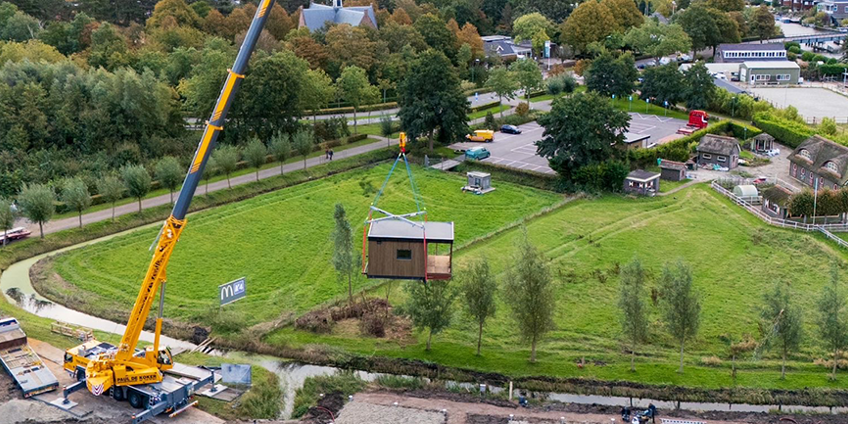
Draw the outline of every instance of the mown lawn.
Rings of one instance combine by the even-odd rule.
[[[290,312],[299,313],[345,295],[346,287],[338,281],[331,263],[332,245],[330,238],[334,205],[338,202],[345,206],[355,234],[354,247],[358,251],[363,225],[369,206],[390,168],[389,163],[369,169],[362,169],[303,184],[192,215],[169,265],[165,315],[171,318],[206,323],[219,319],[217,286],[240,277],[247,278],[248,297],[224,308],[225,315],[238,323],[237,330],[253,324],[274,320]],[[457,244],[489,233],[558,201],[562,196],[504,183],[497,184],[498,189],[493,195],[481,196],[465,195],[460,191],[465,177],[416,167],[413,174],[431,220],[455,221]],[[146,229],[70,252],[57,258],[54,265],[56,272],[76,289],[84,291],[86,301],[98,308],[130,309],[150,259],[148,249],[156,234],[157,229]],[[377,206],[398,213],[416,211],[406,172],[400,164]],[[355,283],[356,290],[372,286],[377,281],[358,278]]]
[[[824,355],[815,332],[815,302],[828,277],[830,263],[837,261],[844,265],[845,253],[814,236],[768,227],[702,185],[695,185],[673,196],[633,200],[614,195],[573,202],[526,225],[530,240],[550,259],[551,272],[557,282],[556,328],[539,344],[539,362],[529,364],[529,345],[521,341],[506,306],[499,301],[497,314],[485,328],[482,357],[475,357],[476,326],[459,313],[451,327],[435,337],[432,352],[425,352],[426,333],[416,334],[412,345],[401,345],[396,342],[337,334],[317,335],[285,328],[269,335],[267,342],[292,346],[322,343],[360,354],[422,359],[452,366],[499,372],[514,376],[529,375],[575,376],[716,388],[736,385],[767,388],[798,388],[810,386],[848,387],[848,375],[832,383],[826,377],[827,370],[811,363]],[[637,373],[631,374],[619,324],[617,268],[637,256],[647,269],[650,280],[647,292],[656,287],[663,263],[681,258],[693,268],[695,286],[702,297],[702,318],[698,337],[687,345],[685,374],[678,375],[676,343],[663,331],[659,311],[645,295],[650,315],[650,345],[638,348]],[[791,359],[787,380],[780,380],[778,355],[767,352],[763,360],[753,361],[750,353],[739,360],[740,374],[735,382],[731,379],[728,349],[720,337],[726,333],[738,338],[747,333],[759,338],[758,310],[763,294],[772,288],[775,281],[787,281],[792,285],[793,299],[803,310],[806,335],[801,353]],[[494,273],[500,279],[522,231],[514,229],[456,252],[455,264],[460,266],[473,258],[487,257]],[[701,358],[715,355],[724,361],[720,367],[702,366]],[[405,292],[395,288],[391,303],[402,304]],[[576,364],[583,358],[588,365],[581,370]]]

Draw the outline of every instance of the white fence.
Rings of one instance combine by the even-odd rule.
[[[833,232],[848,232],[848,224],[823,224],[819,225],[813,224],[809,224],[773,217],[762,211],[761,207],[752,204],[740,198],[720,185],[717,181],[712,181],[711,186],[714,190],[730,199],[768,224],[784,228],[789,228],[809,232],[816,231],[820,231],[830,238],[839,240],[838,243],[848,248],[848,243],[829,233]]]
[[[835,235],[829,231],[821,227],[818,227],[818,230],[823,233],[826,237],[832,240],[841,246],[847,249],[848,249],[848,242],[847,242],[841,238]]]

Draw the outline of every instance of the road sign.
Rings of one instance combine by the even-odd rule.
[[[550,40],[546,40],[544,44],[544,58],[550,58],[551,56],[551,42]]]
[[[219,286],[220,302],[221,306],[228,304],[245,297],[246,295],[246,282],[244,277]]]

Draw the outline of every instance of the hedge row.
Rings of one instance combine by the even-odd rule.
[[[470,109],[470,113],[474,113],[483,110],[500,106],[501,105],[501,101],[492,101],[494,102],[484,103],[476,106],[472,106]]]
[[[633,164],[640,167],[655,165],[658,158],[683,162],[689,159],[695,145],[705,134],[730,134],[740,139],[746,136],[749,138],[759,134],[763,131],[755,127],[738,123],[733,121],[725,120],[708,126],[707,128],[697,131],[690,135],[675,140],[651,149],[638,149],[628,150],[627,155],[627,159]]]
[[[397,153],[396,149],[384,148],[370,152],[343,159],[331,161],[321,165],[235,186],[231,189],[214,191],[207,194],[195,194],[189,211],[192,212],[212,207],[243,200],[291,186],[392,159]],[[168,215],[171,209],[169,204],[143,210],[143,214],[133,213],[117,217],[114,223],[108,220],[87,224],[82,227],[46,234],[44,239],[34,237],[12,243],[0,249],[0,270],[5,270],[10,265],[18,261],[48,252],[148,224],[163,221]]]
[[[381,103],[370,105],[364,105],[356,108],[356,113],[382,110],[395,108],[399,107],[397,102],[388,102],[386,103]],[[327,115],[347,113],[353,113],[355,109],[351,106],[346,107],[332,108],[318,110],[315,114],[322,115]],[[308,114],[312,114],[311,110]]]
[[[814,130],[809,127],[805,124],[795,121],[788,120],[777,117],[767,113],[761,112],[754,115],[753,121],[757,126],[767,133],[773,136],[778,142],[794,149],[805,140],[814,134]]]
[[[818,66],[818,70],[824,75],[835,76],[842,76],[844,72],[848,71],[848,64],[844,63],[837,63],[835,64],[826,64]]]

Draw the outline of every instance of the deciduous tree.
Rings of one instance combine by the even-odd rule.
[[[585,51],[586,47],[589,43],[602,40],[609,35],[613,33],[621,30],[618,26],[616,19],[607,7],[596,1],[587,1],[582,3],[575,9],[564,23],[561,30],[563,43],[572,46],[576,50],[580,52]]]
[[[517,79],[514,73],[510,71],[504,66],[499,66],[490,70],[489,77],[486,82],[486,87],[492,90],[499,97],[499,101],[502,103],[504,98],[511,100],[515,97],[515,93],[519,87]],[[501,117],[503,117],[503,109],[500,110]]]
[[[354,108],[354,133],[357,134],[357,111],[360,106],[366,103],[368,98],[374,97],[373,92],[377,89],[370,85],[367,75],[364,69],[354,66],[347,66],[342,72],[341,76],[338,81],[339,90],[344,98]]]
[[[683,96],[688,109],[706,109],[715,87],[714,79],[706,67],[704,63],[700,61],[684,72],[684,84],[685,84]]]
[[[660,24],[654,20],[649,20],[639,27],[634,27],[627,31],[624,38],[624,43],[641,53],[655,58],[658,60],[662,57],[678,52],[688,52],[692,47],[692,43],[690,38],[680,25],[674,24]]]
[[[584,166],[602,163],[616,156],[615,146],[623,142],[624,133],[629,126],[630,117],[627,113],[617,109],[608,98],[589,91],[553,100],[551,112],[538,120],[544,128],[543,139],[536,143],[538,154],[547,159],[552,168],[565,178],[570,178],[574,171]]]
[[[817,303],[819,335],[827,348],[833,355],[833,363],[831,379],[836,379],[837,365],[840,351],[844,349],[848,343],[848,321],[845,316],[846,298],[844,289],[840,287],[840,281],[836,265],[832,267],[830,284],[825,286]]]
[[[171,156],[165,156],[157,162],[154,168],[154,174],[161,187],[168,189],[170,194],[170,202],[173,203],[173,194],[179,186],[184,174],[184,170],[177,159]]]
[[[680,344],[680,366],[678,372],[683,374],[683,360],[685,341],[696,336],[699,329],[701,304],[699,297],[692,287],[692,275],[691,268],[679,259],[675,264],[666,263],[663,269],[661,278],[662,308],[662,316],[665,327],[671,336]]]
[[[115,203],[122,198],[125,190],[125,187],[119,178],[114,175],[107,175],[97,180],[96,188],[98,193],[104,201],[111,204],[112,210],[112,220],[114,223],[115,215]]]
[[[432,336],[439,333],[451,324],[454,309],[452,305],[456,297],[456,291],[451,288],[448,281],[442,280],[431,280],[425,282],[413,281],[407,282],[406,289],[408,298],[406,308],[415,326],[420,329],[428,329],[428,336],[425,350],[429,351],[431,347]]]
[[[452,60],[455,59],[457,48],[454,34],[448,29],[443,21],[438,17],[432,14],[426,14],[416,19],[413,26],[423,37],[428,46],[437,51],[441,52]]]
[[[639,74],[635,66],[635,62],[631,53],[625,53],[615,57],[611,52],[604,52],[593,60],[589,68],[584,76],[586,85],[588,89],[599,93],[605,96],[617,95],[620,99],[630,94],[635,90],[635,84]]]
[[[640,89],[640,98],[645,99],[655,99],[654,103],[662,106],[666,101],[670,107],[674,105],[685,98],[686,81],[683,74],[679,72],[676,62],[649,68],[644,71],[642,75],[643,79]]]
[[[245,148],[243,154],[245,160],[249,166],[255,168],[256,181],[259,181],[259,172],[261,168],[266,162],[268,153],[266,147],[259,139],[254,137],[249,142]]]
[[[600,4],[607,7],[612,15],[616,23],[619,32],[624,32],[631,28],[641,26],[644,21],[644,17],[637,7],[636,2],[632,0],[602,0]]]
[[[61,199],[69,209],[76,211],[78,213],[79,223],[79,227],[82,228],[82,215],[83,211],[90,207],[92,200],[88,188],[83,180],[79,178],[70,178],[72,179],[65,180],[61,192]]]
[[[216,148],[213,154],[214,159],[217,164],[219,169],[225,174],[229,188],[231,189],[230,175],[236,170],[240,155],[240,151],[236,146],[228,145],[224,145]]]
[[[429,150],[433,151],[433,141],[437,131],[439,139],[446,142],[454,140],[467,131],[468,102],[460,88],[460,82],[455,70],[451,65],[450,61],[442,52],[431,49],[421,54],[413,64],[399,87],[399,99],[401,127],[405,130],[412,141],[425,135],[429,142]]]
[[[504,278],[504,300],[510,308],[519,330],[520,336],[531,343],[531,351],[530,362],[536,362],[536,346],[539,340],[548,332],[554,328],[553,317],[556,304],[556,300],[554,283],[551,277],[547,261],[542,253],[534,246],[530,242],[525,228],[517,245],[517,249],[507,266]]]
[[[620,290],[618,307],[622,311],[620,321],[624,337],[630,342],[631,358],[631,372],[635,372],[635,353],[637,345],[647,339],[648,329],[648,320],[646,314],[644,299],[644,286],[646,278],[645,272],[639,260],[635,258],[620,270]]]
[[[7,245],[8,231],[14,227],[16,216],[12,201],[5,198],[0,198],[0,229],[3,231],[4,235],[2,246]]]
[[[554,24],[543,15],[540,13],[536,12],[519,16],[512,24],[513,29],[512,33],[515,40],[518,42],[532,39],[537,34],[541,31],[548,33],[554,32]]]
[[[353,275],[356,265],[356,260],[357,256],[354,251],[353,244],[353,233],[349,222],[346,216],[346,212],[344,206],[340,203],[335,204],[334,217],[335,226],[331,236],[334,247],[332,259],[332,263],[337,273],[339,281],[347,280],[349,303],[353,305],[352,286]]]
[[[529,102],[531,92],[539,89],[542,87],[543,77],[537,63],[530,59],[525,58],[514,62],[510,65],[509,69],[515,76],[515,78],[519,85],[522,89],[528,102]]]
[[[778,281],[770,293],[766,293],[760,315],[762,322],[762,327],[765,331],[763,346],[767,348],[775,347],[779,349],[782,355],[781,379],[785,379],[785,367],[788,354],[798,350],[803,336],[803,328],[801,312],[792,301],[793,298],[786,283]]]
[[[292,135],[292,144],[294,149],[303,159],[304,171],[306,168],[306,160],[308,155],[313,151],[315,143],[314,142],[314,138],[312,132],[307,129],[301,129]]]
[[[496,311],[495,294],[497,290],[497,281],[491,273],[487,260],[485,259],[472,262],[460,272],[460,290],[463,300],[466,312],[474,321],[478,326],[477,356],[480,356],[483,328],[487,319],[494,316]]]
[[[151,185],[151,177],[145,168],[141,165],[126,165],[121,170],[121,174],[123,182],[127,191],[130,196],[137,199],[139,215],[142,213],[142,199],[149,193]]]
[[[55,208],[54,203],[55,199],[55,195],[52,189],[45,185],[41,184],[35,184],[31,185],[24,185],[18,198],[18,201],[21,208],[22,215],[31,221],[38,223],[40,232],[40,237],[44,239],[43,224],[49,221],[55,212]]]
[[[775,35],[777,30],[775,24],[774,16],[769,10],[767,6],[761,5],[755,9],[751,16],[749,25],[751,33],[757,36],[761,40],[769,39]]]
[[[319,110],[328,106],[332,100],[336,97],[336,88],[333,84],[332,79],[321,69],[309,70],[307,71],[305,83],[301,94],[304,104],[304,109],[312,110],[313,118],[313,123],[317,120],[316,116]]]
[[[280,166],[281,176],[284,172],[283,167],[284,162],[290,157],[292,148],[291,143],[291,139],[289,135],[285,133],[277,133],[271,140],[269,144],[269,150],[275,159],[280,162]]]

